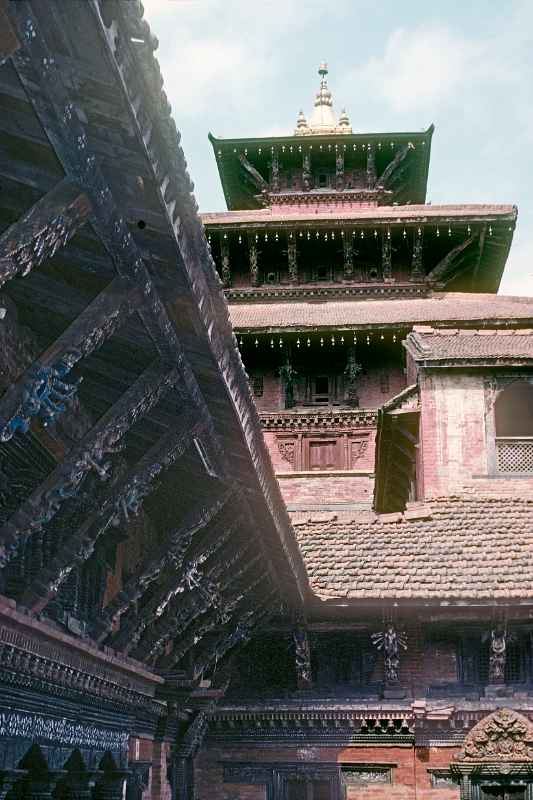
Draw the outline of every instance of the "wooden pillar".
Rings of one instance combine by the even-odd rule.
[[[423,261],[423,229],[420,227],[415,230],[413,237],[413,248],[412,255],[411,274],[410,276],[411,280],[416,281],[422,280],[424,276]]]
[[[295,648],[295,660],[297,687],[300,689],[306,689],[312,686],[311,658],[308,634],[307,630],[301,622],[295,626],[293,633],[293,640]]]
[[[349,448],[348,434],[343,432],[342,436],[343,446],[343,468],[348,471],[351,467]]]
[[[280,187],[279,178],[279,157],[278,153],[277,148],[273,147],[272,149],[271,170],[271,192],[279,192]]]
[[[336,154],[336,189],[340,191],[344,190],[345,186],[344,165],[344,153],[339,149]]]
[[[230,257],[229,242],[227,238],[227,234],[222,234],[220,241],[221,265],[221,277],[224,289],[231,286],[231,270]]]
[[[6,796],[12,791],[16,783],[25,777],[27,773],[25,770],[10,769],[6,769],[1,771],[0,782],[0,800],[5,800]]]
[[[354,280],[353,250],[352,235],[345,235],[343,239],[343,280]]]
[[[290,232],[288,238],[287,250],[288,268],[289,282],[292,284],[298,284],[298,271],[296,238],[293,232]]]
[[[249,265],[250,269],[250,275],[251,285],[255,287],[259,285],[259,269],[258,260],[259,252],[254,238],[251,235],[248,240]]]
[[[382,275],[384,279],[390,279],[392,276],[392,255],[391,236],[390,229],[388,228],[382,235]]]
[[[374,149],[372,144],[367,144],[367,166],[366,170],[367,174],[367,187],[372,190],[375,186],[377,178],[375,160],[375,156]]]
[[[303,154],[302,177],[302,187],[304,191],[309,191],[312,187],[311,164],[311,157],[309,152]]]

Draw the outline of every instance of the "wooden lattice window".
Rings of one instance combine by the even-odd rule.
[[[504,438],[498,437],[496,440],[497,464],[498,472],[533,472],[533,437],[529,439]]]
[[[256,376],[251,376],[250,380],[252,388],[253,393],[255,397],[262,397],[264,389],[263,375],[254,375]]]
[[[495,403],[496,463],[496,468],[499,473],[533,473],[533,383],[523,380],[519,380],[511,383],[499,393]]]

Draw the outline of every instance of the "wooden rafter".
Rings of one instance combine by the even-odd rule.
[[[26,275],[56,253],[59,248],[65,246],[68,241],[87,220],[93,208],[86,193],[76,182],[66,178],[41,199],[16,222],[11,225],[0,237],[0,286],[17,274]]]
[[[204,426],[189,413],[183,416],[177,428],[161,437],[126,474],[111,485],[100,505],[69,538],[56,554],[52,561],[43,568],[26,591],[22,599],[23,604],[36,610],[42,610],[58,590],[73,569],[90,558],[94,551],[98,540],[112,527],[117,515],[122,513],[123,524],[127,523],[126,515],[133,502],[138,508],[138,503],[153,491],[155,479],[179,458],[191,444],[195,436],[200,436],[204,431]]]
[[[451,272],[455,272],[465,257],[468,249],[478,237],[478,233],[474,233],[448,252],[444,258],[435,266],[427,276],[426,280],[431,283],[434,282],[440,282],[448,278]]]
[[[5,393],[0,400],[0,440],[7,441],[17,429],[27,427],[32,416],[39,415],[38,399],[43,397],[43,382],[53,380],[52,375],[58,364],[63,364],[65,374],[79,361],[94,352],[124,324],[129,316],[140,306],[143,297],[141,289],[132,284],[128,278],[117,278],[104,290],[95,299],[74,321],[60,337],[42,353],[39,357]]]
[[[0,530],[0,537],[4,550],[4,564],[17,554],[20,547],[34,532],[42,530],[60,510],[64,502],[73,500],[79,492],[82,482],[92,470],[106,481],[109,477],[109,465],[104,463],[107,455],[120,449],[121,441],[131,426],[148,413],[164,394],[179,381],[178,370],[160,362],[148,368],[129,388],[84,437],[79,444],[52,473],[30,496]]]
[[[96,639],[102,640],[117,624],[121,618],[135,602],[137,604],[156,580],[159,588],[164,581],[165,570],[169,567],[174,583],[176,579],[176,571],[183,562],[187,550],[195,538],[204,531],[207,526],[215,524],[216,518],[220,515],[234,494],[233,490],[229,489],[219,498],[200,510],[194,509],[182,523],[166,535],[163,542],[155,553],[151,551],[140,566],[134,577],[130,579],[116,597],[103,610],[93,630]],[[216,532],[210,531],[210,536],[216,536]],[[162,588],[156,594],[162,597]],[[133,635],[131,628],[127,636]],[[120,635],[122,636],[123,630],[121,626]]]

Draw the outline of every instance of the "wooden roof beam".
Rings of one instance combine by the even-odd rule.
[[[94,352],[124,324],[128,318],[141,304],[143,297],[141,289],[135,286],[127,278],[115,278],[64,332],[22,375],[15,383],[10,386],[0,400],[0,441],[8,441],[18,429],[24,432],[28,430],[31,418],[41,416],[46,422],[59,412],[53,410],[60,408],[61,395],[66,385],[63,380],[77,362]]]
[[[0,0],[0,65],[5,61],[20,47],[20,43],[14,28],[7,13],[7,0]]]
[[[223,454],[218,442],[214,424],[194,373],[187,359],[172,322],[143,261],[143,255],[134,240],[123,217],[120,213],[110,188],[104,176],[97,156],[90,146],[87,131],[74,110],[75,106],[61,71],[51,53],[46,40],[46,26],[54,23],[46,17],[40,17],[38,23],[32,3],[22,0],[10,7],[11,19],[20,31],[32,30],[36,35],[24,36],[22,48],[13,55],[13,64],[36,113],[66,172],[73,177],[85,191],[92,204],[91,224],[109,254],[119,274],[129,276],[144,287],[149,299],[139,310],[139,314],[161,357],[170,358],[177,362],[192,402],[196,405],[218,459],[223,461]],[[36,67],[45,64],[45,68]]]
[[[176,599],[178,594],[182,595],[187,589],[191,580],[199,574],[198,569],[215,555],[219,550],[227,545],[238,523],[234,523],[227,527],[220,523],[210,533],[214,541],[193,559],[187,552],[192,540],[193,534],[184,535],[180,548],[169,561],[168,568],[164,573],[159,573],[157,587],[147,603],[143,605],[141,614],[129,623],[124,624],[109,643],[113,648],[129,652],[138,645],[146,631],[153,626],[157,626],[158,622],[171,604]]]
[[[235,645],[246,643],[251,637],[253,628],[257,626],[260,620],[269,613],[277,593],[275,589],[267,595],[263,600],[252,609],[244,612],[230,631],[225,633],[214,642],[195,665],[194,672],[194,680],[199,679],[211,665],[215,661],[219,662]]]
[[[131,426],[149,412],[165,393],[179,381],[178,370],[159,362],[146,369],[141,375],[88,433],[66,458],[31,495],[0,530],[0,540],[5,550],[3,560],[4,565],[16,555],[21,545],[53,519],[65,501],[75,498],[88,474],[94,470],[103,481],[110,477],[110,463],[104,463],[106,456],[121,449],[121,441]]]
[[[175,640],[173,650],[168,655],[161,658],[157,665],[158,670],[166,671],[175,669],[182,659],[206,636],[216,629],[227,625],[238,613],[238,609],[242,604],[246,604],[254,594],[256,587],[268,577],[264,572],[258,576],[254,576],[252,580],[247,582],[246,587],[241,587],[238,593],[233,592],[226,598],[222,598],[223,608],[215,607],[206,616],[204,620],[187,635]],[[257,555],[247,566],[246,570],[258,561]]]
[[[203,616],[212,608],[218,608],[221,601],[221,595],[227,587],[239,577],[245,570],[234,571],[235,565],[243,558],[250,548],[250,544],[235,550],[234,545],[230,540],[231,556],[220,559],[210,571],[201,576],[196,584],[190,588],[187,598],[181,598],[173,597],[171,603],[166,606],[164,615],[160,619],[159,624],[151,629],[148,636],[132,651],[135,657],[155,663],[172,637],[181,636],[184,632],[199,616]],[[220,580],[224,574],[229,574],[230,578],[223,583]],[[127,655],[133,650],[129,647],[124,650]],[[249,564],[258,560],[260,556],[256,555]]]
[[[124,525],[139,512],[143,501],[155,488],[155,479],[178,460],[192,443],[195,436],[201,436],[205,430],[204,424],[193,413],[185,413],[174,431],[166,432],[124,476],[115,480],[101,501],[99,506],[68,539],[48,564],[38,574],[23,596],[21,603],[35,611],[41,611],[55,595],[64,581],[76,566],[87,561],[94,551],[98,540],[119,521]]]
[[[168,567],[172,565],[173,577],[183,563],[186,552],[195,537],[204,531],[222,513],[228,502],[234,495],[234,490],[230,488],[214,501],[198,511],[195,509],[181,524],[166,535],[163,543],[158,549],[156,553],[150,552],[138,570],[130,579],[119,593],[103,610],[93,629],[94,638],[101,642],[115,627],[121,618],[133,604],[138,602],[150,586],[156,581],[160,584],[162,575]],[[157,592],[158,598],[162,592]]]
[[[80,227],[85,224],[92,210],[90,201],[85,191],[75,182],[65,179],[35,204],[23,217],[8,228],[0,238],[0,286],[19,273],[24,276],[53,256],[58,249],[64,246]]]
[[[451,249],[443,259],[430,271],[426,277],[427,282],[437,282],[441,281],[449,276],[451,272],[456,270],[463,260],[465,256],[465,252],[478,237],[478,233],[473,233],[455,247]]]

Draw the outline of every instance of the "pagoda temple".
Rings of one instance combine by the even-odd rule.
[[[286,137],[229,140],[210,137],[229,211],[200,216],[155,52],[158,46],[139,0],[0,0],[0,800],[512,800],[533,800],[533,299],[496,296],[518,216],[515,206],[430,205],[426,193],[433,128],[417,133],[357,134],[345,109],[337,116],[323,63],[313,112],[297,114],[295,131]]]
[[[529,742],[533,705],[533,301],[496,295],[513,236],[518,210],[512,205],[431,205],[426,198],[433,126],[420,132],[356,133],[345,110],[335,115],[326,64],[319,65],[320,83],[311,115],[300,111],[293,133],[285,137],[211,140],[229,211],[202,215],[278,482],[292,520],[310,583],[302,617],[273,621],[236,656],[231,684],[214,712],[196,770],[200,797],[323,800],[343,798],[533,798]]]

